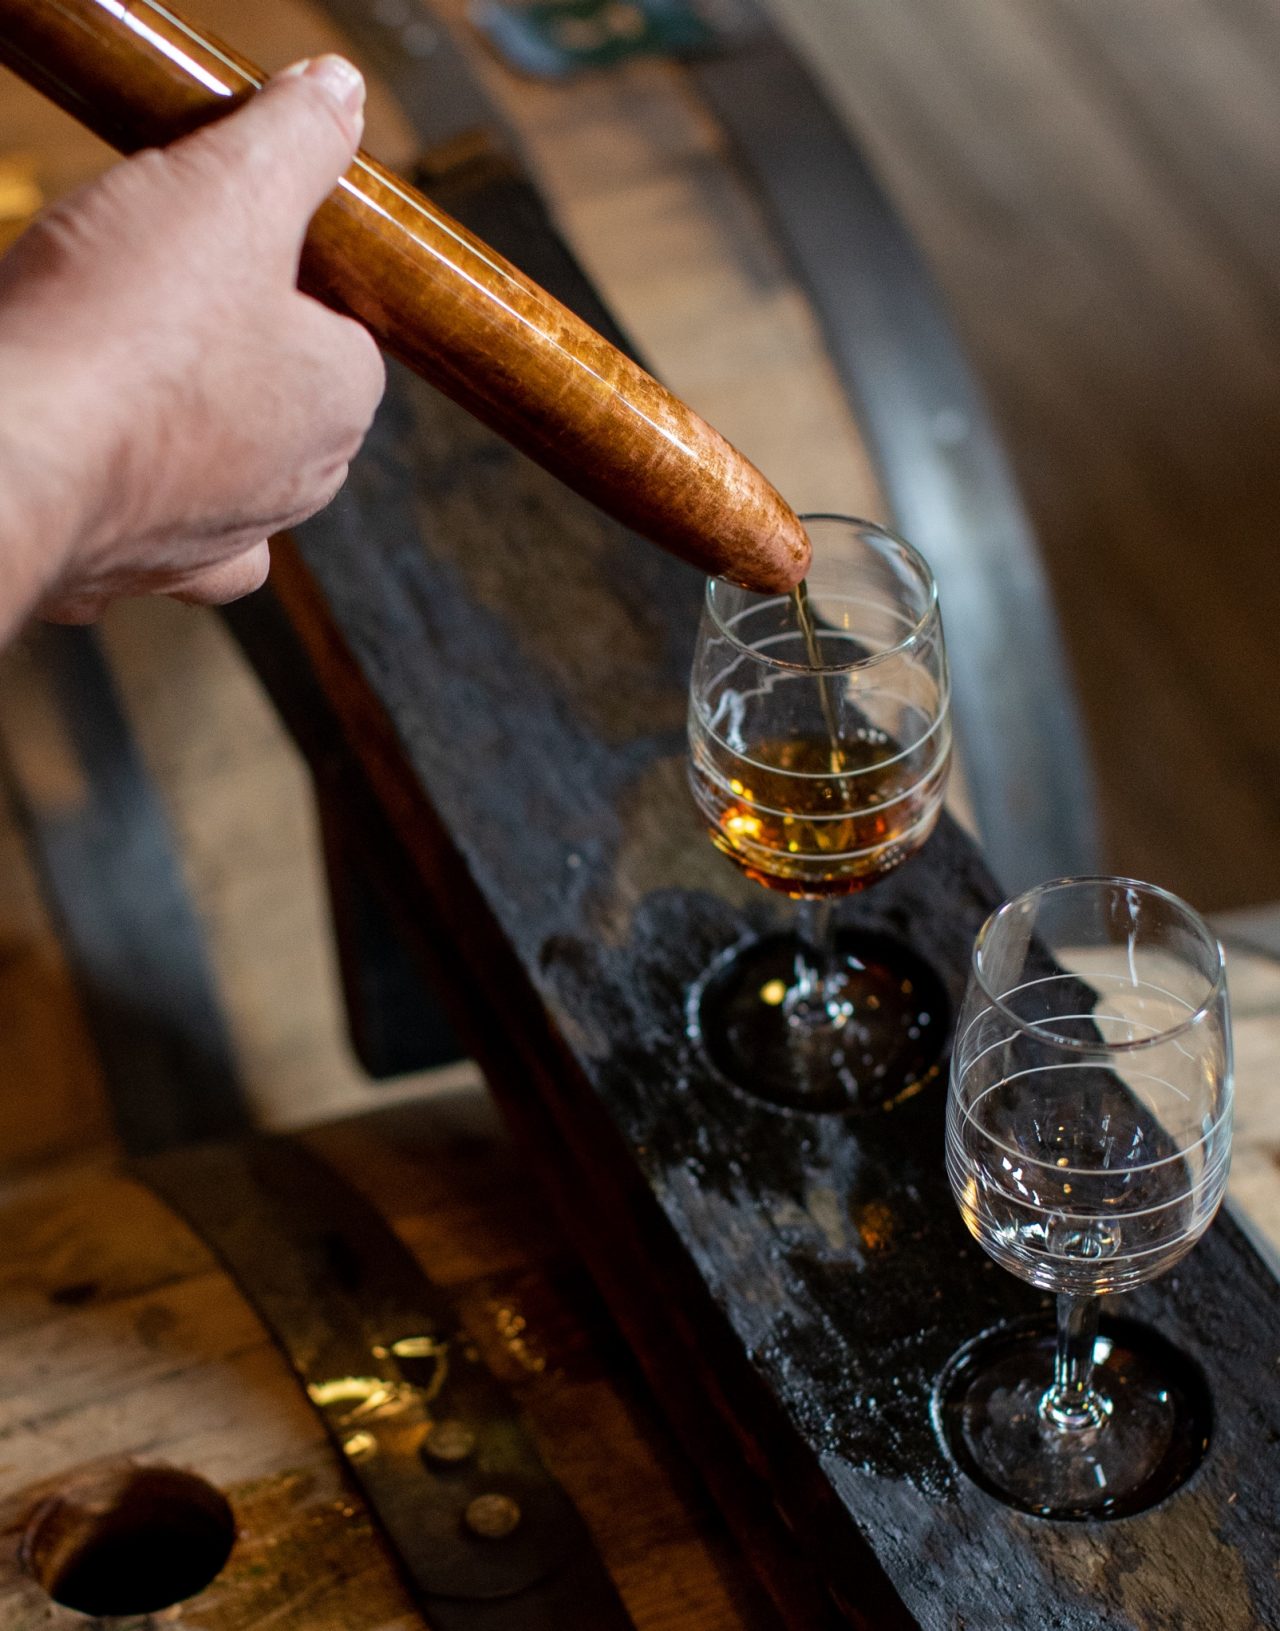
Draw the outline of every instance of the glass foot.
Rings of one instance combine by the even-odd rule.
[[[1056,1339],[1052,1325],[1039,1321],[1021,1322],[976,1339],[954,1357],[940,1381],[936,1405],[939,1427],[955,1461],[976,1483],[1007,1504],[1038,1517],[1071,1520],[1119,1518],[1151,1508],[1183,1484],[1203,1459],[1209,1443],[1212,1412],[1207,1386],[1196,1365],[1151,1330],[1131,1321],[1102,1319],[1095,1344],[1093,1384],[1102,1402],[1098,1421],[1067,1426],[1044,1403],[1053,1374]]]
[[[689,1026],[714,1066],[735,1085],[758,1098],[790,1108],[835,1113],[885,1108],[910,1096],[938,1075],[949,1024],[949,1003],[939,978],[914,952],[890,937],[841,932],[819,988],[798,978],[799,938],[786,933],[764,937],[718,959],[690,992]]]

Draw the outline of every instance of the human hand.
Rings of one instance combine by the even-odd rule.
[[[33,609],[60,621],[90,621],[113,598],[154,592],[220,604],[259,587],[267,574],[269,534],[298,523],[329,502],[341,485],[382,393],[385,369],[373,340],[361,326],[296,290],[299,253],[311,216],[351,161],[362,129],[364,88],[357,71],[338,57],[323,57],[286,71],[229,116],[163,150],[140,152],[55,206],[33,224],[0,262],[0,541],[26,553],[27,606],[0,606],[0,626]]]

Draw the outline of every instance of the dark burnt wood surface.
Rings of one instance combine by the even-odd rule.
[[[1227,1218],[1174,1274],[1123,1301],[1124,1313],[1149,1320],[1204,1366],[1218,1412],[1212,1451],[1192,1483],[1159,1511],[1112,1525],[1050,1525],[1005,1511],[953,1471],[931,1428],[930,1395],[940,1368],[961,1343],[998,1319],[1036,1309],[1038,1297],[989,1263],[963,1231],[942,1171],[942,1082],[890,1115],[854,1122],[796,1116],[756,1105],[714,1080],[684,1035],[684,992],[711,955],[780,911],[715,855],[696,823],[684,783],[685,686],[701,591],[698,577],[619,531],[417,381],[398,373],[370,444],[337,506],[309,529],[277,582],[346,739],[355,801],[376,813],[378,859],[500,1092],[541,1141],[564,1214],[686,1437],[748,1526],[774,1501],[856,1624],[1040,1631],[1166,1631],[1195,1625],[1237,1631],[1280,1623],[1280,1586],[1274,1573],[1280,1300],[1275,1284]],[[935,963],[958,1001],[971,939],[995,894],[979,854],[945,822],[922,856],[849,909],[849,918],[897,932]],[[516,197],[495,213],[523,233],[526,268],[598,323],[608,322],[570,262]]]

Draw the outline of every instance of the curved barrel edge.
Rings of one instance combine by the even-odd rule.
[[[937,575],[949,637],[957,729],[985,850],[1004,886],[1013,891],[1053,875],[1097,871],[1099,847],[1092,776],[1081,722],[1036,540],[978,384],[954,333],[930,271],[877,176],[806,65],[763,23],[725,55],[689,63],[685,69],[731,140],[736,155],[754,183],[821,324],[832,359],[866,438],[895,522],[927,555]]]

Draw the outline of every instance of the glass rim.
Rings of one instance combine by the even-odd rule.
[[[853,660],[819,664],[792,662],[766,653],[739,637],[720,612],[715,597],[717,585],[742,589],[722,578],[712,577],[707,580],[704,605],[715,627],[734,647],[761,664],[784,672],[816,674],[840,674],[861,671],[907,651],[916,645],[929,624],[937,621],[939,610],[937,582],[929,563],[916,547],[891,529],[864,518],[828,512],[809,512],[797,517],[803,525],[813,522],[836,522],[855,528],[893,545],[905,554],[909,563],[919,574],[927,590],[927,604],[907,633],[891,646]],[[786,596],[767,595],[759,597],[759,604],[763,605]]]
[[[1123,876],[1099,874],[1060,877],[1035,885],[1004,902],[989,915],[976,937],[971,958],[972,974],[980,990],[990,1003],[1023,1034],[1073,1052],[1110,1056],[1137,1052],[1170,1042],[1198,1025],[1217,1004],[1225,988],[1226,964],[1222,944],[1200,914],[1180,897],[1158,885]],[[988,986],[981,964],[981,953],[999,920],[1033,898],[1061,890],[1102,884],[1137,890],[1160,899],[1175,908],[1213,951],[1214,970],[1207,994],[1192,1012],[1171,1026],[1147,1036],[1121,1041],[1084,1041],[1063,1035],[1045,1024],[1022,1019]]]

